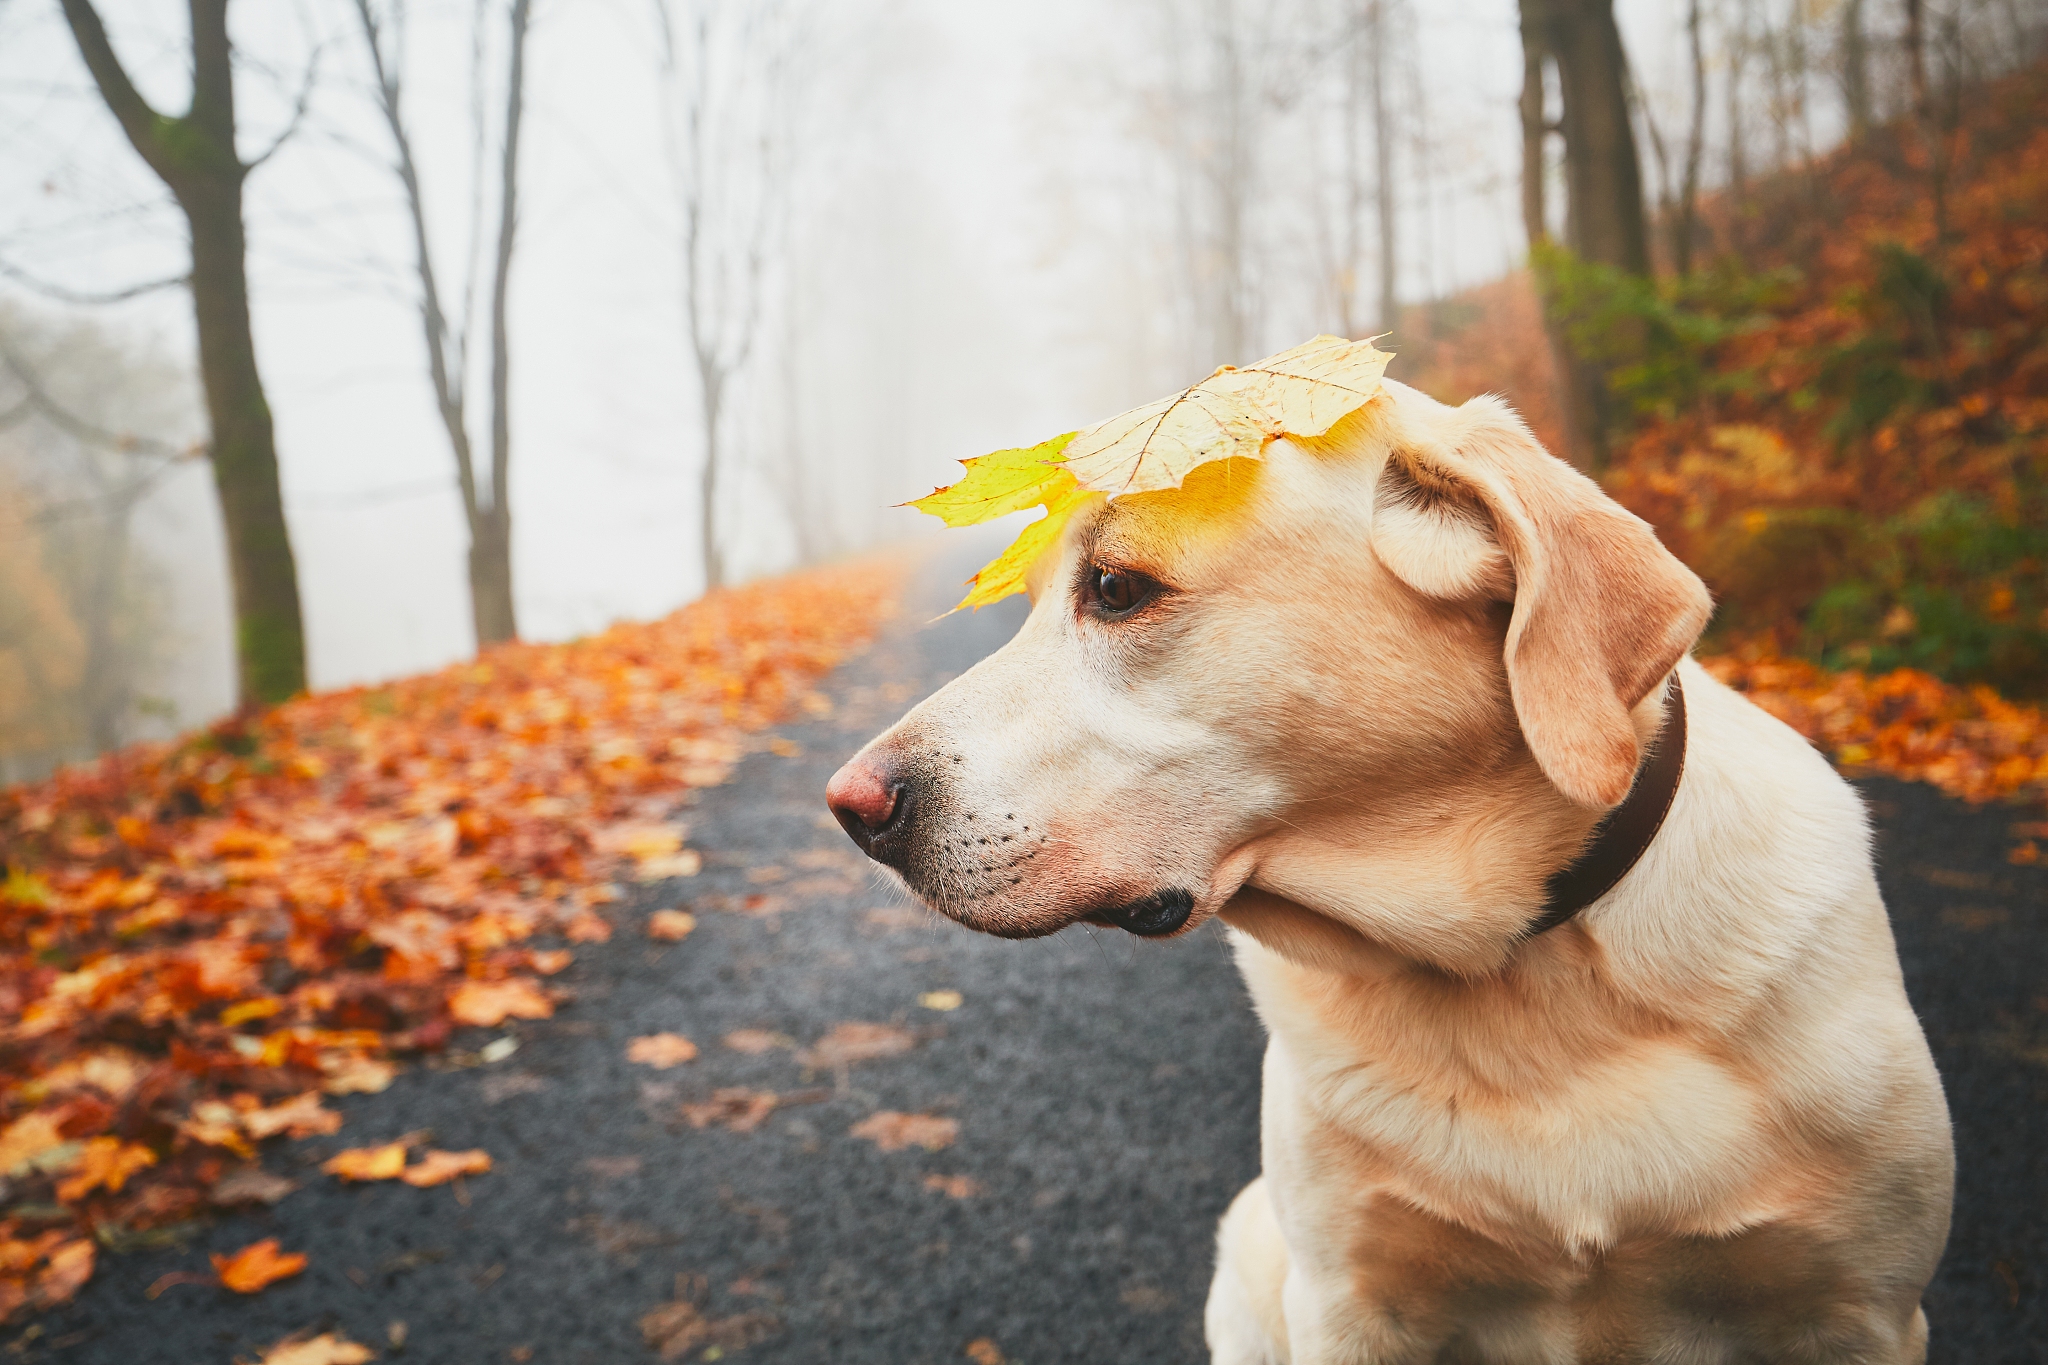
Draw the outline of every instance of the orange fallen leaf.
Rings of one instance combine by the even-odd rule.
[[[39,1110],[17,1120],[0,1133],[0,1174],[6,1174],[64,1142],[58,1114]]]
[[[337,1153],[322,1165],[322,1170],[347,1181],[378,1181],[398,1178],[405,1171],[407,1144],[401,1141],[379,1146],[350,1149]]]
[[[309,1259],[305,1253],[280,1254],[280,1241],[275,1238],[267,1238],[252,1244],[229,1256],[214,1254],[210,1258],[222,1286],[240,1294],[255,1294],[275,1282],[302,1273]]]
[[[492,1168],[492,1158],[482,1148],[458,1152],[430,1150],[423,1154],[420,1160],[403,1171],[401,1177],[407,1184],[422,1188],[437,1186],[461,1176],[488,1173]]]
[[[335,1133],[343,1123],[342,1113],[324,1108],[319,1091],[309,1091],[273,1106],[251,1110],[240,1115],[240,1125],[249,1137],[259,1141],[284,1132],[294,1139]]]
[[[678,941],[688,936],[696,926],[696,918],[687,911],[671,909],[654,912],[649,916],[646,926],[648,937],[665,941]]]
[[[979,1182],[970,1177],[962,1175],[948,1176],[936,1174],[929,1174],[924,1177],[923,1184],[926,1189],[941,1193],[957,1200],[964,1200],[981,1194],[984,1190]]]
[[[583,910],[565,927],[564,936],[572,942],[583,943],[600,943],[609,941],[613,929],[606,919],[590,910]]]
[[[903,1150],[913,1145],[935,1151],[951,1145],[958,1133],[958,1121],[947,1117],[891,1111],[878,1111],[849,1129],[849,1135],[874,1141],[881,1150],[887,1152]]]
[[[570,950],[528,950],[527,961],[530,968],[542,976],[553,976],[564,970],[573,963],[574,955]]]
[[[697,1057],[699,1049],[689,1040],[671,1031],[634,1038],[629,1045],[626,1054],[628,1061],[661,1069],[667,1069],[690,1061]]]
[[[1007,1359],[993,1339],[984,1337],[970,1341],[964,1349],[963,1355],[975,1365],[1008,1365]]]
[[[774,1050],[793,1046],[793,1040],[783,1034],[763,1029],[739,1029],[728,1033],[721,1041],[727,1048],[749,1055],[761,1055]]]
[[[376,1094],[386,1090],[399,1071],[397,1066],[390,1062],[357,1054],[347,1054],[330,1061],[323,1059],[322,1068],[326,1078],[321,1087],[326,1094],[339,1096],[354,1093]],[[336,1113],[337,1124],[340,1116]]]
[[[916,1038],[906,1030],[890,1025],[849,1021],[838,1024],[813,1046],[797,1054],[798,1061],[807,1067],[837,1068],[858,1062],[900,1055],[914,1049]]]
[[[60,1202],[71,1203],[102,1187],[110,1193],[120,1192],[130,1175],[156,1163],[157,1155],[143,1144],[127,1143],[116,1137],[102,1136],[93,1138],[86,1143],[72,1175],[57,1186],[56,1193]]]
[[[449,995],[447,1006],[449,1015],[456,1023],[486,1027],[496,1026],[507,1018],[542,1019],[551,1017],[555,1008],[552,1001],[532,980],[514,977],[501,982],[466,981]]]
[[[366,1365],[377,1357],[370,1348],[333,1333],[323,1333],[311,1338],[286,1340],[275,1345],[262,1355],[256,1365]]]

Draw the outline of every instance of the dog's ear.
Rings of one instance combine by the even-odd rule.
[[[1649,526],[1609,498],[1595,483],[1543,449],[1514,414],[1490,396],[1401,426],[1375,500],[1372,547],[1389,570],[1421,593],[1452,600],[1484,595],[1513,602],[1503,653],[1513,702],[1526,741],[1545,775],[1574,803],[1610,808],[1626,796],[1640,757],[1630,712],[1690,649],[1711,614],[1711,600],[1702,581],[1664,547]]]

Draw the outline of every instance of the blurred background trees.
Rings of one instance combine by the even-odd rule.
[[[613,0],[575,7],[556,0],[322,0],[300,7],[227,6],[238,167],[296,128],[242,188],[253,361],[261,360],[315,686],[380,679],[442,663],[516,632],[555,638],[658,612],[709,587],[917,532],[893,505],[949,478],[953,458],[1036,439],[1321,330],[1391,334],[1396,376],[1448,399],[1504,390],[1547,441],[1598,475],[1711,578],[1724,646],[1805,652],[1839,667],[1910,663],[2028,695],[2048,693],[2040,464],[2042,14],[2016,0],[1163,0],[1113,7],[1054,0],[1025,12],[914,0]],[[0,11],[0,286],[39,327],[89,326],[113,352],[204,359],[190,293],[133,289],[191,273],[199,228],[134,150],[80,56],[67,0],[19,0]],[[133,698],[177,694],[187,722],[231,706],[149,680],[211,676],[186,656],[224,647],[219,531],[188,515],[186,536],[85,551],[72,530],[22,531],[4,566],[12,616],[56,641],[18,668],[83,679],[93,616],[62,565],[103,559],[168,596],[179,624],[137,655],[118,724],[4,722],[0,751],[69,756],[149,729]],[[68,408],[113,446],[24,407],[0,439],[38,441],[36,462],[9,464],[8,514],[77,496],[114,509],[145,440],[183,453],[194,433],[128,404],[129,370],[116,368]],[[123,72],[150,109],[182,107],[194,90],[193,16],[130,0],[96,0]],[[180,473],[133,493],[130,525],[169,525],[159,506]]]

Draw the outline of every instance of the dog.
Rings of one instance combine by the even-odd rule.
[[[1094,502],[1031,570],[1032,612],[1012,641],[921,703],[836,772],[827,802],[860,847],[935,910],[985,934],[1030,938],[1085,921],[1169,939],[1220,917],[1265,1028],[1260,1173],[1224,1213],[1204,1326],[1216,1365],[1492,1362],[1923,1362],[1929,1326],[1919,1303],[1947,1238],[1954,1160],[1941,1083],[1904,990],[1858,796],[1800,736],[1715,680],[1688,656],[1712,609],[1706,588],[1641,522],[1538,443],[1505,403],[1487,396],[1453,409],[1392,381],[1326,435],[1195,468],[1180,489]]]

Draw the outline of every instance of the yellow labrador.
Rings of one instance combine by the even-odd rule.
[[[1928,1339],[1920,1301],[1948,1232],[1953,1155],[1941,1086],[1904,992],[1857,796],[1799,736],[1715,681],[1686,657],[1711,608],[1704,587],[1641,523],[1538,444],[1497,400],[1449,408],[1391,382],[1386,395],[1320,439],[1273,442],[1265,459],[1199,467],[1182,491],[1124,497],[1080,517],[1034,571],[1033,613],[1012,642],[924,702],[835,775],[827,799],[857,842],[939,912],[989,934],[1035,937],[1086,920],[1165,937],[1222,917],[1265,1027],[1262,1168],[1224,1216],[1205,1325],[1216,1363],[1259,1362],[1920,1362]]]

